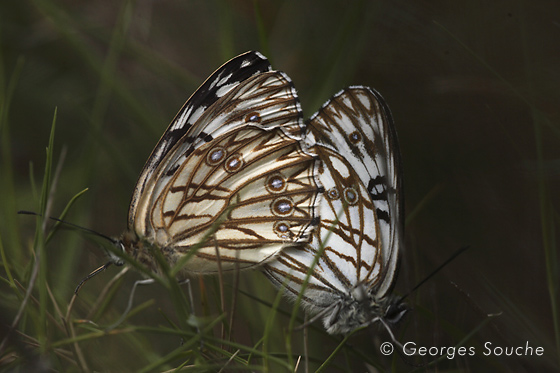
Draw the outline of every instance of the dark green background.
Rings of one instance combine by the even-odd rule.
[[[72,196],[86,187],[90,190],[77,202],[66,219],[115,237],[125,229],[128,204],[137,176],[151,150],[181,105],[208,75],[227,60],[247,50],[259,50],[270,59],[275,69],[285,71],[295,83],[307,118],[326,100],[344,86],[355,84],[372,86],[386,98],[395,119],[403,158],[407,224],[406,239],[396,293],[404,294],[461,246],[471,245],[467,251],[407,299],[413,309],[397,330],[398,340],[425,346],[454,346],[473,331],[465,346],[475,346],[476,356],[445,359],[438,366],[438,371],[494,369],[508,371],[558,370],[558,295],[559,278],[556,235],[558,228],[560,61],[560,3],[556,1],[402,1],[128,1],[25,1],[0,2],[0,35],[2,106],[2,140],[0,232],[4,249],[21,270],[30,265],[34,218],[14,215],[18,209],[39,210],[31,189],[30,161],[37,184],[41,184],[45,153],[55,106],[58,110],[54,155],[57,163],[63,148],[66,155],[53,200],[52,214],[58,215]],[[62,303],[69,302],[74,286],[85,274],[105,261],[101,250],[71,232],[60,232],[47,249],[50,286]],[[107,336],[90,344],[87,352],[92,369],[114,371],[143,367],[155,356],[176,348],[179,341],[168,336],[136,335],[154,347],[151,353]],[[253,346],[261,334],[268,310],[239,295],[234,340]],[[379,367],[413,370],[404,360],[382,357],[371,340],[385,341],[389,338],[375,327],[349,340],[350,345],[379,362]],[[136,304],[152,298],[156,303],[131,319],[135,324],[156,326],[165,322],[156,308],[170,305],[157,286],[140,290]],[[484,357],[482,344],[488,341],[501,346],[544,346],[545,357]],[[310,355],[320,363],[335,349],[338,339],[325,339],[319,322],[310,337]],[[240,287],[272,302],[275,292],[259,273],[242,274]],[[86,284],[83,299],[93,298],[117,271],[113,268]],[[103,321],[107,325],[125,308],[129,286],[140,275],[130,273],[116,300],[114,314]],[[336,366],[344,370],[366,370],[359,358],[339,353]],[[3,322],[11,322],[19,305],[7,295],[1,309]],[[283,351],[282,330],[288,319],[276,319],[277,344],[269,351]],[[74,318],[85,318],[88,304],[78,298]],[[17,76],[8,114],[6,96],[9,82]],[[212,278],[203,279],[210,298],[217,298]],[[283,301],[281,308],[290,311],[291,304]],[[500,314],[487,323],[487,314]],[[197,309],[203,308],[196,290]],[[210,307],[209,315],[217,315],[218,309]],[[10,293],[1,282],[0,291]]]

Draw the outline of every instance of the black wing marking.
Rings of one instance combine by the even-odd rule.
[[[184,138],[192,143],[197,139],[209,140],[213,137],[203,131],[192,138],[188,136],[188,132],[199,117],[203,115],[207,108],[213,104],[241,82],[257,74],[272,70],[271,66],[266,57],[254,50],[240,55],[225,63],[210,76],[185,103],[170,124],[153,150],[144,166],[137,182],[130,206],[129,220],[132,216],[139,198],[148,180],[179,139]]]

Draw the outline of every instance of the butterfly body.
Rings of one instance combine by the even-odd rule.
[[[328,317],[324,318],[324,326],[328,333],[333,334],[346,334],[360,327],[369,325],[377,317],[384,314],[384,311],[387,307],[386,303],[390,301],[386,298],[377,298],[375,289],[368,284],[359,284],[343,296],[335,297],[332,300],[333,308]]]

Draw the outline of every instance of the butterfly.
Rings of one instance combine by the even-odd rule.
[[[406,312],[405,307],[390,295],[396,279],[404,229],[400,156],[396,134],[389,108],[379,93],[367,87],[352,86],[336,94],[308,121],[306,137],[321,161],[319,179],[325,191],[318,208],[320,219],[319,227],[313,232],[308,243],[286,248],[273,260],[264,264],[263,271],[276,287],[285,287],[285,293],[294,300],[299,296],[304,307],[317,318],[321,317],[328,334],[345,334],[379,320],[387,327],[385,321],[396,322]]]
[[[251,267],[275,257],[284,247],[307,241],[318,223],[316,211],[320,196],[320,184],[317,178],[318,158],[309,149],[302,137],[304,126],[300,104],[291,80],[283,72],[273,71],[267,59],[258,52],[247,52],[232,59],[215,71],[184,104],[154,148],[138,179],[129,208],[127,230],[116,243],[119,248],[156,273],[162,272],[154,253],[159,252],[171,267],[187,255],[192,255],[176,277],[180,280],[187,278],[189,273],[210,273]],[[124,264],[117,255],[111,253],[114,264]]]

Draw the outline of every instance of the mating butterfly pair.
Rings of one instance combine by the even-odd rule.
[[[172,267],[186,255],[192,255],[177,276],[183,280],[190,273],[210,273],[259,266],[275,285],[287,287],[286,293],[295,299],[302,291],[302,302],[310,312],[322,317],[328,333],[346,333],[375,321],[396,318],[403,312],[391,302],[390,291],[395,280],[403,229],[399,154],[396,136],[389,110],[378,93],[369,88],[356,86],[342,91],[329,100],[305,125],[296,91],[287,75],[272,69],[267,59],[258,52],[247,52],[229,61],[212,74],[184,105],[163,135],[143,168],[134,192],[128,215],[128,228],[118,242],[118,247],[157,273],[160,269],[152,252],[157,249]],[[111,259],[121,265],[121,259],[115,256]]]

